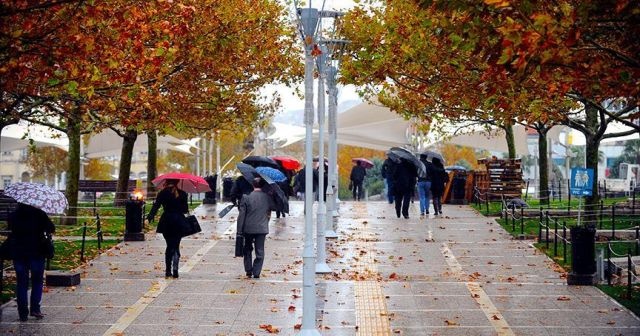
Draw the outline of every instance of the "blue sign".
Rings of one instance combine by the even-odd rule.
[[[571,173],[571,178],[570,182],[571,186],[571,194],[581,196],[592,196],[593,190],[594,173],[593,169],[581,168],[572,168]]]

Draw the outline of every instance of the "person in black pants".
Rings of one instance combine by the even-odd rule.
[[[166,242],[165,257],[166,268],[165,273],[166,277],[178,278],[178,274],[180,254],[180,242],[183,235],[182,229],[186,224],[185,214],[189,213],[187,193],[177,187],[179,181],[171,179],[165,181],[164,188],[159,192],[155,201],[147,217],[148,222],[152,222],[161,205],[163,208],[163,212],[158,223],[157,232],[162,234]]]
[[[350,174],[350,178],[352,185],[353,200],[359,201],[363,198],[364,194],[363,187],[363,183],[366,176],[366,169],[361,165],[360,161],[355,161]]]
[[[437,158],[433,158],[432,165],[428,168],[430,169],[428,173],[432,179],[432,183],[431,188],[433,201],[434,211],[435,215],[442,215],[442,208],[441,199],[443,195],[445,188],[446,184],[449,180],[449,175],[445,170],[441,161]]]
[[[45,264],[45,253],[40,247],[42,239],[46,233],[50,234],[55,231],[54,225],[45,212],[37,208],[18,202],[18,208],[8,216],[7,222],[10,235],[7,239],[11,242],[9,248],[16,275],[16,297],[20,322],[27,321],[29,314],[39,320],[44,317],[41,311],[40,306],[43,290],[43,283]],[[30,281],[32,289],[28,299],[28,290]]]
[[[395,208],[397,217],[400,218],[401,215],[408,219],[409,215],[408,211],[412,194],[416,186],[417,171],[414,164],[406,160],[402,159],[400,164],[397,165],[393,175],[393,181]]]

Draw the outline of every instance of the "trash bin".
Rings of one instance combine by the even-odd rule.
[[[212,191],[206,192],[205,193],[205,197],[203,200],[203,204],[216,204],[216,190],[217,174],[211,176],[211,175],[204,178],[207,182],[211,190]]]
[[[568,274],[567,279],[568,285],[592,285],[596,284],[596,272],[595,249],[595,228],[578,226],[570,228],[572,261],[572,271]]]
[[[452,191],[451,204],[467,204],[467,201],[465,197],[466,192],[465,188],[466,188],[467,173],[464,171],[456,171],[452,181],[452,185],[451,187]]]
[[[145,239],[143,231],[143,209],[144,201],[140,199],[130,199],[125,202],[125,230],[124,241],[144,241]]]
[[[231,195],[231,190],[234,182],[233,178],[229,177],[225,177],[224,179],[223,177],[223,186],[222,184],[223,190],[223,201],[230,201]]]

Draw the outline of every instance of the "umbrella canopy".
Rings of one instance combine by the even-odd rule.
[[[469,170],[466,167],[458,165],[453,165],[451,166],[446,166],[445,169],[447,172],[455,170],[465,171]]]
[[[254,169],[262,176],[267,176],[272,180],[276,182],[282,182],[287,180],[287,177],[279,170],[269,167],[258,167]]]
[[[287,156],[271,156],[270,158],[279,163],[281,164],[284,169],[291,170],[296,170],[300,168],[301,167],[301,163],[297,160],[294,158]]]
[[[249,165],[253,167],[269,167],[277,169],[281,168],[280,167],[276,161],[266,156],[247,156],[241,161],[244,163]]]
[[[241,162],[236,165],[237,168],[245,179],[250,184],[252,183],[253,179],[260,176],[254,167],[246,163]]]
[[[437,158],[444,164],[445,162],[443,156],[439,153],[433,151],[427,150],[421,153],[421,155],[423,155],[427,157],[427,160],[431,162],[434,159],[432,158]]]
[[[266,167],[261,167],[255,168],[245,163],[241,163],[236,164],[238,169],[247,181],[252,181],[256,177],[260,177],[264,179],[267,184],[261,189],[265,192],[272,196],[274,200],[279,211],[289,213],[288,199],[286,195],[282,190],[268,174],[265,174],[265,170],[261,169],[259,170],[257,169]]]
[[[394,155],[402,159],[412,163],[416,168],[419,177],[423,177],[426,176],[426,168],[422,162],[412,153],[404,148],[396,147],[392,147],[389,151]]]
[[[366,169],[368,169],[374,167],[374,166],[373,162],[367,159],[363,158],[354,158],[353,157],[352,162],[359,162],[361,166],[362,166]]]
[[[211,191],[208,182],[204,178],[190,174],[186,173],[173,172],[158,176],[151,182],[157,187],[161,185],[167,180],[171,180],[173,179],[178,180],[177,187],[182,190],[188,193],[199,193],[204,192]]]
[[[4,190],[4,194],[16,200],[17,202],[29,205],[42,210],[47,213],[52,214],[62,214],[68,206],[68,201],[63,193],[55,189],[40,183],[19,182],[10,185]]]

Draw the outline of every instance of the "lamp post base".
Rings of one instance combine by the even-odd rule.
[[[315,273],[318,274],[327,274],[332,272],[331,268],[325,263],[317,263],[315,266]]]
[[[577,274],[572,272],[567,275],[567,284],[569,285],[586,286],[590,286],[595,285],[598,283],[596,273],[590,274]]]
[[[325,236],[326,238],[330,238],[335,239],[333,238],[338,238],[338,236],[336,232],[332,230],[328,230],[326,231],[325,232]]]
[[[321,336],[320,332],[318,330],[314,329],[304,329],[300,331],[296,336]]]

